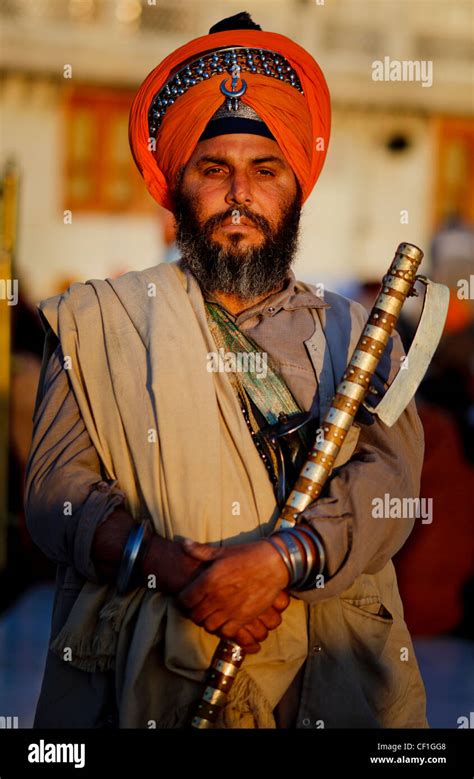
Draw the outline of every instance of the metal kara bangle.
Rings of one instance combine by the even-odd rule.
[[[307,524],[299,523],[298,528],[302,533],[306,533],[312,539],[316,546],[318,551],[320,564],[319,570],[319,574],[323,573],[326,563],[326,557],[324,545],[318,533],[311,525]]]
[[[278,535],[284,542],[289,554],[293,567],[294,575],[290,584],[292,586],[303,578],[305,573],[305,562],[300,548],[290,533],[286,531],[278,531]]]
[[[121,562],[117,578],[116,587],[119,594],[124,594],[129,587],[133,572],[144,538],[147,524],[147,520],[143,520],[140,524],[135,525],[128,536]]]
[[[294,587],[298,588],[304,585],[309,578],[313,570],[315,563],[315,556],[312,547],[304,533],[300,532],[298,528],[290,528],[285,530],[295,537],[300,542],[304,549],[306,558],[306,566],[304,575],[300,581],[294,583]]]
[[[298,528],[302,534],[306,533],[311,538],[317,549],[319,558],[316,562],[316,564],[308,576],[309,584],[297,587],[299,590],[304,591],[314,588],[314,579],[322,574],[325,569],[326,562],[326,558],[324,546],[319,536],[311,526],[299,524]]]
[[[266,537],[265,540],[269,542],[278,552],[282,559],[288,571],[289,577],[289,583],[291,583],[294,575],[292,566],[291,561],[286,551],[284,551],[276,541],[270,537]]]

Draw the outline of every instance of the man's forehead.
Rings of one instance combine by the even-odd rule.
[[[231,161],[246,161],[251,162],[257,160],[272,159],[287,165],[285,158],[279,146],[275,141],[268,138],[256,135],[239,133],[222,135],[201,141],[197,145],[189,162],[197,164],[202,161],[218,159]]]

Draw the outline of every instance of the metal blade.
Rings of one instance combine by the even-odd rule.
[[[397,420],[415,394],[427,370],[441,338],[447,314],[450,294],[449,288],[444,285],[435,283],[423,276],[417,279],[426,285],[426,290],[422,312],[416,333],[405,360],[406,369],[402,367],[380,402],[375,408],[367,408],[388,426],[392,426]]]

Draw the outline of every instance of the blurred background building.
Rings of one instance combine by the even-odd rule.
[[[431,723],[455,728],[467,689],[453,673],[471,656],[474,550],[471,499],[474,413],[473,276],[474,170],[473,32],[474,3],[468,0],[227,0],[0,0],[1,51],[0,140],[2,243],[0,279],[18,279],[19,299],[14,307],[0,294],[0,483],[0,573],[2,577],[0,625],[0,716],[16,700],[25,724],[29,724],[47,637],[51,585],[28,590],[30,584],[51,579],[52,567],[33,549],[24,525],[21,486],[31,433],[31,419],[42,350],[42,333],[33,303],[66,288],[72,281],[111,276],[166,260],[172,253],[173,231],[169,216],[149,196],[133,162],[128,145],[128,110],[139,83],[167,54],[193,37],[203,36],[218,19],[246,9],[263,28],[288,35],[310,51],[325,72],[333,103],[332,132],[326,166],[304,210],[302,236],[296,275],[369,302],[398,242],[405,240],[418,244],[427,252],[423,271],[451,285],[452,298],[446,334],[420,393],[420,408],[428,442],[422,493],[435,499],[433,525],[418,525],[396,562],[409,626],[417,636],[440,636],[418,642],[423,671],[445,681],[445,698],[430,690]],[[374,61],[394,60],[432,62],[432,83],[372,80]],[[28,694],[17,686],[18,664],[33,686]],[[413,328],[409,307],[402,333],[408,346]],[[471,294],[459,295],[462,280],[466,281]],[[474,680],[468,689],[473,709]]]

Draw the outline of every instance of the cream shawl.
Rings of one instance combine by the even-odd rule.
[[[174,262],[117,278],[74,285],[63,295],[43,301],[40,308],[60,340],[72,387],[88,432],[107,474],[126,495],[126,507],[137,518],[150,517],[157,532],[171,539],[187,536],[199,541],[226,544],[248,542],[269,534],[278,515],[271,483],[250,436],[227,374],[207,372],[207,353],[217,350],[208,328],[202,295],[194,277]],[[77,667],[90,672],[115,668],[120,727],[179,726],[185,724],[191,704],[198,698],[204,673],[219,640],[184,617],[170,598],[152,589],[138,589],[121,598],[113,586],[85,583],[63,629],[52,644],[52,650]],[[219,722],[222,727],[275,727],[272,712],[307,657],[307,623],[305,602],[292,598],[280,627],[272,631],[257,655],[248,655]]]

